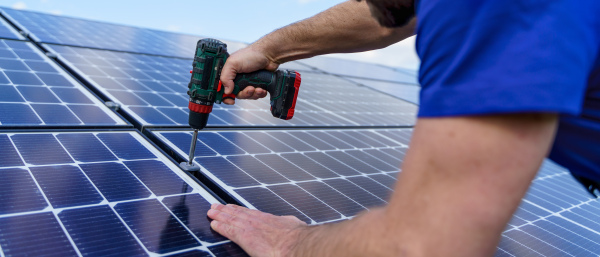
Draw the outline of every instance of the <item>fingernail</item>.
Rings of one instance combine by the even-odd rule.
[[[209,209],[207,213],[207,215],[209,215],[210,216],[215,214],[216,212],[217,211],[213,209]]]

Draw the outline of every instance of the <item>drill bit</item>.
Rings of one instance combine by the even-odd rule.
[[[190,172],[195,172],[200,171],[200,167],[196,164],[193,163],[193,162],[195,151],[197,140],[198,133],[198,129],[194,129],[194,130],[190,147],[189,157],[188,158],[188,162],[182,162],[180,163],[180,167],[184,170]]]

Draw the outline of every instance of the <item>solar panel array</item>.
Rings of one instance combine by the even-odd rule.
[[[187,85],[195,43],[200,37],[11,9],[0,8],[2,14],[10,23],[0,20],[0,97],[0,256],[41,255],[49,252],[59,255],[245,256],[239,247],[211,230],[206,213],[211,203],[229,201],[279,215],[293,215],[313,225],[344,220],[370,208],[385,204],[392,191],[410,139],[417,109],[419,88],[415,72],[353,61],[319,57],[284,64],[280,68],[295,69],[302,72],[302,84],[294,120],[284,121],[270,117],[268,100],[238,100],[234,106],[216,105],[209,121],[209,129],[199,133],[194,161],[203,167],[196,179],[178,168],[176,161],[186,160],[191,137],[187,122]],[[564,168],[547,161],[543,165],[530,190],[504,232],[496,256],[548,255],[597,256],[600,251],[600,203],[589,196]],[[118,113],[107,108],[102,101],[111,101],[120,104]],[[244,43],[228,42],[230,53],[242,47]],[[122,130],[131,123],[145,135],[132,130]],[[21,37],[11,24],[28,37]]]
[[[64,46],[48,46],[47,47],[58,54],[60,59],[84,78],[104,95],[120,104],[122,108],[143,126],[159,127],[170,126],[188,127],[188,107],[187,86],[192,59],[171,58]],[[269,110],[270,106],[268,98],[255,101],[240,101],[235,105],[216,104],[208,121],[208,127],[237,126],[354,126],[368,125],[387,126],[410,125],[414,124],[416,106],[397,99],[354,84],[334,76],[307,71],[302,73],[302,83],[295,114],[293,120],[285,121],[273,118]]]
[[[217,199],[210,194],[195,181],[136,132],[45,132],[41,133],[0,133],[0,150],[3,156],[0,160],[0,202],[0,248],[5,256],[38,256],[48,254],[59,256],[93,255],[110,256],[124,256],[197,252],[209,257],[214,245],[227,243],[227,239],[210,230],[208,218],[201,218]],[[221,251],[222,246],[217,246],[217,251]]]
[[[0,114],[0,126],[32,126],[45,125],[78,126],[105,126],[126,125],[127,123],[113,113],[101,102],[37,49],[30,43],[20,41],[0,40]]]

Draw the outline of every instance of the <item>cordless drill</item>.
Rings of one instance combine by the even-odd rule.
[[[229,98],[234,99],[239,92],[249,86],[266,89],[270,96],[271,112],[274,117],[286,120],[293,118],[298,93],[302,78],[298,72],[287,70],[278,70],[274,72],[266,70],[261,70],[249,73],[238,73],[233,81],[235,85],[232,94],[225,94],[220,79],[222,68],[229,56],[226,43],[213,39],[202,39],[197,42],[191,78],[188,85],[189,105],[189,124],[194,130],[188,163],[181,163],[180,167],[190,171],[200,169],[192,164],[198,130],[203,129],[206,125],[214,103],[220,104],[225,99]]]

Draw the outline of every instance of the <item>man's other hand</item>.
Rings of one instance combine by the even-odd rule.
[[[278,68],[279,64],[275,62],[262,51],[259,50],[260,47],[255,44],[253,44],[232,54],[227,60],[223,67],[220,79],[225,89],[225,94],[231,94],[233,90],[234,86],[233,80],[238,73],[248,73],[262,69],[266,69],[272,71],[276,70]],[[249,86],[237,94],[236,98],[243,99],[257,99],[266,97],[267,91],[263,89]],[[236,100],[230,99],[225,99],[224,104],[234,104]]]
[[[250,256],[289,256],[302,234],[308,227],[306,223],[293,216],[278,216],[230,204],[226,205],[218,204],[213,204],[208,212],[208,217],[212,218],[211,226],[215,231],[228,238],[242,247]]]

